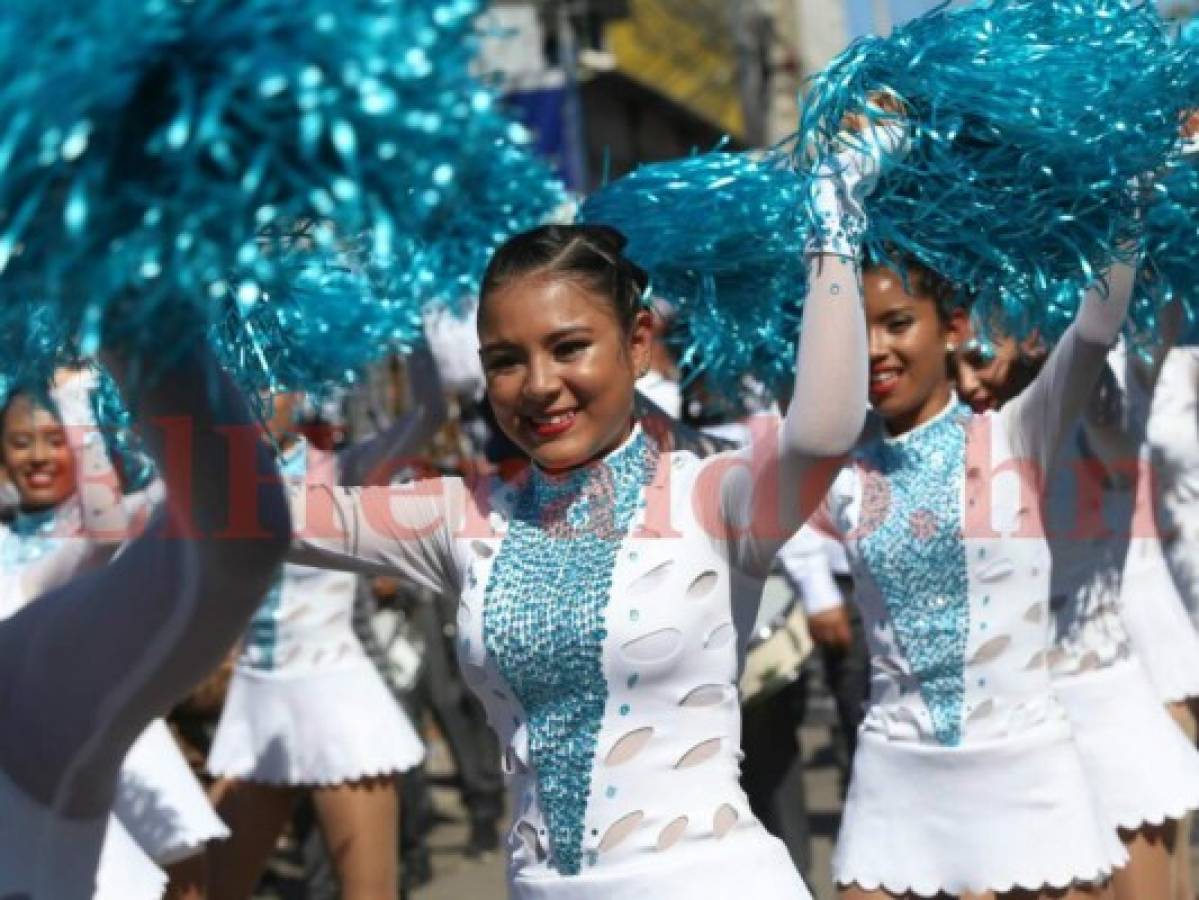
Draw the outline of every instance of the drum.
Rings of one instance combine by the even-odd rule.
[[[803,664],[813,648],[813,642],[807,628],[805,614],[799,598],[782,576],[772,575],[766,581],[753,635],[748,645],[746,660],[739,686],[743,705],[748,705],[771,696],[774,692],[798,679]]]

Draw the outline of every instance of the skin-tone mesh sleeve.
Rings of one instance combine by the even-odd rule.
[[[1128,310],[1136,271],[1130,264],[1116,263],[1103,278],[1086,292],[1075,321],[1067,330],[1030,386],[1001,410],[1016,456],[1035,466],[1042,476],[1049,471],[1064,435],[1068,434],[1082,414],[1103,371],[1109,349],[1118,336]]]

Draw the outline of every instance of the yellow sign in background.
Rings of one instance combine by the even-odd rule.
[[[619,71],[668,97],[736,138],[744,137],[744,120],[738,88],[736,46],[727,3],[716,0],[631,0],[631,17],[608,24],[607,41]]]

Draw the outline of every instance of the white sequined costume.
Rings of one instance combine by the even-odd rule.
[[[1152,385],[1141,376],[1141,365],[1120,345],[1108,355],[1108,366],[1077,427],[1064,443],[1049,481],[1047,526],[1052,554],[1051,607],[1055,643],[1048,658],[1055,689],[1070,718],[1088,776],[1112,828],[1132,829],[1180,818],[1199,805],[1199,756],[1163,708],[1145,666],[1154,664],[1155,647],[1130,639],[1129,631],[1144,640],[1145,612],[1173,607],[1196,655],[1192,668],[1199,673],[1199,641],[1187,624],[1155,538],[1151,505],[1137,506],[1147,499],[1147,480],[1141,462]],[[1173,635],[1159,634],[1160,641],[1178,642]]]
[[[207,761],[213,775],[281,785],[331,785],[405,771],[422,761],[424,748],[408,719],[353,632],[351,624],[357,576],[287,564],[250,624]],[[322,466],[335,478],[336,459],[301,440],[280,460],[284,477],[301,485],[311,467],[311,478],[320,480]]]
[[[387,490],[312,489],[297,501],[298,561],[402,575],[459,597],[459,654],[466,677],[501,740],[515,795],[514,822],[508,841],[510,891],[519,900],[683,900],[744,895],[799,900],[809,896],[784,847],[753,818],[739,784],[740,720],[736,684],[766,575],[778,548],[802,525],[802,504],[777,502],[827,485],[829,459],[846,450],[860,426],[865,394],[865,341],[854,265],[829,256],[819,263],[808,297],[792,412],[781,426],[769,423],[750,447],[699,460],[689,453],[659,453],[640,430],[606,459],[554,479],[535,469],[517,483],[468,485],[450,478]],[[325,533],[312,525],[318,509]]]
[[[925,895],[1033,890],[1101,880],[1126,857],[1089,787],[1066,713],[1054,694],[1047,658],[1051,645],[1049,609],[1050,558],[1040,521],[1039,475],[1047,471],[1063,431],[1069,431],[1102,368],[1106,345],[1117,334],[1126,304],[1107,302],[1096,289],[1030,389],[997,413],[977,416],[953,399],[940,414],[900,436],[888,436],[880,419],[870,422],[849,467],[852,479],[839,478],[817,523],[846,544],[871,654],[871,701],[864,717],[834,862],[837,883]]]

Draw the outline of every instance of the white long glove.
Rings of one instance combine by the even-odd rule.
[[[846,258],[856,258],[868,223],[864,208],[865,199],[871,194],[887,164],[904,156],[910,145],[909,130],[905,124],[893,118],[870,123],[863,132],[843,135],[837,141],[843,148],[818,164],[813,171],[809,186],[809,204],[815,215],[816,228],[805,249],[808,255],[834,255]]]

